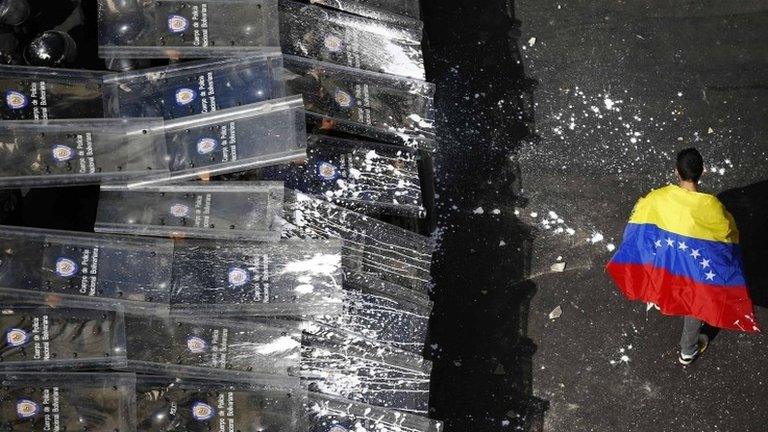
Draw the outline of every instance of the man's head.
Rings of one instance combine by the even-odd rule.
[[[681,180],[697,183],[699,180],[703,172],[703,158],[697,149],[693,148],[687,148],[678,153],[676,164],[677,172]]]

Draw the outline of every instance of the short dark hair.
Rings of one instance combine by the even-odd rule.
[[[676,165],[677,170],[682,180],[689,181],[698,182],[703,172],[703,159],[699,151],[695,148],[688,148],[679,152],[677,156]]]

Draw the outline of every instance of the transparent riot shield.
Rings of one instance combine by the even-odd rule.
[[[327,122],[341,122],[352,123],[370,129],[387,133],[429,137],[434,138],[434,115],[433,100],[435,89],[434,85],[424,81],[387,75],[294,56],[284,56],[286,91],[291,94],[302,94],[308,114],[320,117]]]
[[[294,97],[274,100],[201,114],[166,122],[163,127],[169,155],[169,165],[172,179],[202,178],[207,179],[212,175],[241,171],[264,166],[274,165],[306,157],[306,138],[302,97]]]
[[[345,302],[343,312],[336,316],[327,316],[315,318],[318,322],[386,344],[420,355],[422,354],[427,339],[428,323],[433,304],[426,294],[411,290],[383,281],[373,284],[362,275],[348,274],[345,283]]]
[[[321,327],[311,333],[305,332],[302,338],[302,351],[301,370],[302,382],[308,389],[321,393],[340,396],[377,406],[423,414],[427,413],[429,401],[429,388],[431,369],[431,362],[411,353],[334,328]]]
[[[270,47],[276,47],[278,42],[277,9],[276,0],[105,0],[98,0],[99,22],[99,55],[103,58],[203,58],[240,56],[247,53],[259,53]]]
[[[301,343],[299,328],[271,320],[269,325],[264,323],[249,323],[193,317],[188,315],[169,318],[126,315],[126,324],[128,370],[135,372],[159,373],[196,378],[241,381],[263,380],[267,381],[298,372]]]
[[[0,315],[0,331],[2,331],[2,342],[0,346],[0,370],[27,370],[96,369],[124,366],[126,361],[125,352],[125,337],[123,313],[118,311],[104,311],[91,309],[63,307],[19,299],[2,293],[0,300],[2,311]]]
[[[242,240],[277,241],[280,236],[280,218],[284,201],[282,183],[274,182],[199,182],[180,185],[149,186],[138,188],[107,186],[101,188],[94,230],[98,232],[136,234],[141,235]]]
[[[26,298],[42,300],[61,305],[90,308],[108,309],[118,304],[127,311],[159,313],[169,308],[173,246],[172,240],[131,237],[123,237],[19,227],[0,226],[0,291]]]
[[[422,197],[419,174],[419,154],[416,150],[376,143],[335,138],[321,135],[311,135],[308,140],[308,164],[312,192],[351,209],[367,213],[378,213],[419,217],[424,217],[426,213],[422,203]]]
[[[315,6],[298,3],[288,0],[279,0],[280,18],[280,43],[284,54],[299,56],[371,71],[419,79],[425,79],[423,56],[421,45],[422,32],[420,28],[412,28]]]
[[[389,22],[416,28],[423,28],[423,23],[419,21],[420,13],[420,5],[418,0],[308,0],[310,3],[336,9],[353,14],[367,17],[375,19],[379,21]]]
[[[430,239],[415,233],[335,205],[326,201],[292,190],[286,190],[283,233],[284,238],[342,238],[342,264],[345,274],[358,276],[368,284],[373,284],[377,281],[385,281],[424,293],[428,292],[431,281],[430,273],[432,250]]]
[[[104,80],[104,104],[107,117],[161,117],[167,120],[260,102],[285,96],[282,80],[282,58],[278,52],[258,56],[240,57],[226,60],[195,61],[129,72],[105,75]]]
[[[437,150],[438,144],[434,136],[430,135],[420,134],[416,135],[408,133],[404,133],[393,130],[385,130],[373,128],[360,123],[346,122],[342,122],[312,114],[307,114],[307,129],[309,133],[318,134],[344,136],[358,136],[370,140],[402,147],[408,147],[433,152]]]
[[[21,432],[54,431],[135,431],[135,378],[134,374],[116,373],[38,373],[8,372],[0,377],[0,418],[2,418],[3,430]]]
[[[102,87],[103,72],[35,67],[0,65],[0,90],[4,98],[4,103],[0,104],[0,120],[33,120],[83,118],[101,118],[104,114]]]
[[[312,432],[440,432],[444,429],[441,422],[418,415],[348,400],[339,397],[310,392],[307,410],[307,417],[309,424],[307,431]]]
[[[343,300],[341,265],[341,243],[333,240],[285,241],[274,243],[237,242],[214,242],[197,240],[178,242],[174,252],[172,304],[175,313],[186,310],[204,312],[209,316],[214,315],[234,318],[252,316],[278,316],[335,315],[341,312]]]
[[[208,381],[162,376],[137,376],[136,392],[137,408],[137,432],[177,431],[194,432],[201,431],[232,432],[299,431],[307,395],[299,390],[298,379],[285,377],[278,382],[261,383],[257,380],[250,383],[229,383],[221,381]]]
[[[164,134],[152,131],[161,125],[160,119],[143,119],[139,121],[115,119],[76,119],[72,120],[49,120],[41,123],[34,121],[5,121],[0,124],[0,187],[46,187],[62,185],[166,180],[169,176]]]

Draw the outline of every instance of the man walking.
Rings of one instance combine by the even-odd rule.
[[[703,322],[720,328],[750,332],[759,332],[743,273],[738,238],[738,232],[733,219],[716,197],[698,191],[698,182],[703,172],[703,158],[694,147],[682,151],[677,155],[676,170],[679,182],[653,191],[638,201],[629,220],[621,246],[607,266],[607,270],[624,295],[631,300],[640,300],[657,305],[663,314],[685,316],[680,346],[679,362],[686,366],[696,360],[707,347],[709,339],[700,332]]]

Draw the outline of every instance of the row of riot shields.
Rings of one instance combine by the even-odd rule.
[[[431,150],[434,146],[434,86],[424,81],[381,74],[320,61],[271,53],[243,58],[189,62],[131,72],[112,74],[25,67],[0,67],[0,90],[5,94],[5,102],[0,109],[0,117],[4,120],[30,120],[111,117],[156,117],[169,121],[229,109],[292,95],[302,95],[309,121],[322,124],[325,129],[356,133],[376,139]]]
[[[278,388],[258,380],[250,383],[202,380],[170,376],[91,372],[78,374],[68,373],[35,373],[13,372],[2,376],[0,391],[0,412],[4,429],[15,431],[77,431],[199,432],[205,431],[234,432],[281,431],[341,432],[350,430],[372,432],[438,432],[442,429],[439,423],[417,416],[389,411],[382,408],[300,390],[293,381],[285,380]]]
[[[306,136],[301,98],[294,96],[286,98],[195,115],[165,122],[157,118],[37,120],[3,121],[0,125],[0,187],[33,187],[75,184],[110,183],[146,184],[194,178],[207,178],[213,175],[234,172],[306,157]]]
[[[237,57],[268,52],[276,48],[285,53],[370,71],[420,79],[424,79],[424,65],[421,45],[422,23],[412,17],[417,14],[413,2],[375,2],[358,0],[340,0],[299,3],[289,0],[162,0],[149,2],[142,0],[99,0],[99,55],[106,59],[122,58],[133,59],[152,58],[165,59],[214,58]]]

